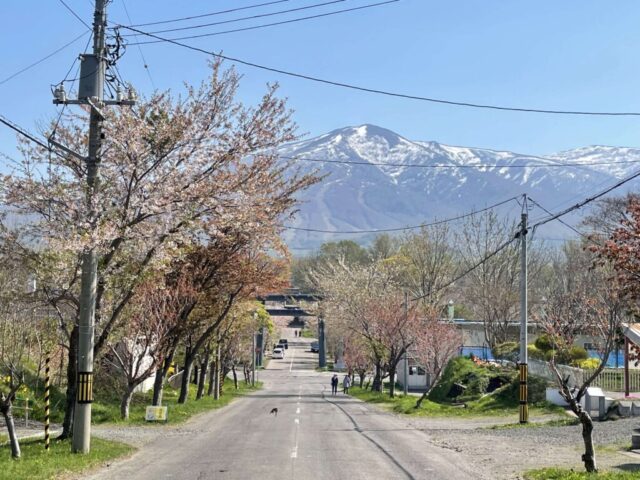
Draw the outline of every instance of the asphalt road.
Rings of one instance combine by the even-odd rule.
[[[264,382],[264,389],[234,402],[226,408],[200,416],[185,427],[171,431],[141,448],[133,457],[103,469],[89,479],[222,479],[246,480],[323,479],[476,479],[491,478],[469,462],[468,456],[432,444],[426,433],[412,428],[400,418],[380,411],[341,393],[331,397],[330,374],[316,372],[317,354],[309,352],[307,340],[290,338],[290,345],[284,360],[272,360],[267,370],[259,372],[259,379]],[[270,414],[272,408],[278,408],[278,416]]]

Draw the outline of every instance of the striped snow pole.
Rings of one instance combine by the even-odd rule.
[[[45,387],[44,408],[45,420],[44,418],[45,426],[45,437],[44,435],[45,443],[45,450],[49,452],[50,446],[50,435],[49,431],[50,425],[50,358],[48,354],[45,360]]]
[[[520,400],[519,405],[519,417],[520,423],[528,423],[529,416],[528,405],[528,387],[527,383],[528,371],[528,364],[522,362],[519,366],[519,375],[520,383],[519,396]]]

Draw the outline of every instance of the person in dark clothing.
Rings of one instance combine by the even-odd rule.
[[[331,380],[332,391],[332,395],[337,395],[337,391],[339,382],[339,379],[337,374],[334,374]]]

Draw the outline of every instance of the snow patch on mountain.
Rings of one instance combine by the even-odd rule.
[[[373,125],[366,124],[338,129],[320,136],[286,145],[278,152],[284,157],[297,157],[300,167],[309,171],[316,169],[328,178],[301,194],[302,206],[294,225],[325,230],[371,230],[414,225],[482,208],[525,192],[549,209],[589,195],[640,168],[640,148],[594,146],[580,148],[542,157],[511,152],[440,144],[433,141],[411,141],[390,130]],[[325,241],[340,239],[340,235],[308,233],[302,234],[290,231],[285,234],[286,241],[296,248],[313,248]],[[578,166],[557,166],[564,163]],[[555,165],[545,169],[540,165]],[[601,165],[609,162],[617,162],[612,165]]]

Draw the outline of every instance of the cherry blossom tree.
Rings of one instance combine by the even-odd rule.
[[[63,300],[77,312],[65,324],[69,345],[67,403],[62,437],[70,435],[75,393],[79,264],[84,250],[95,249],[100,255],[96,300],[96,357],[101,353],[114,329],[123,321],[122,313],[135,294],[135,287],[149,270],[161,268],[186,245],[195,244],[237,225],[243,225],[258,244],[265,246],[278,237],[280,222],[294,211],[296,193],[318,180],[311,175],[300,175],[292,164],[279,161],[276,147],[296,138],[290,112],[272,85],[255,107],[245,107],[236,98],[240,77],[233,69],[225,70],[220,62],[212,62],[210,78],[198,87],[188,86],[184,96],[176,97],[167,92],[158,93],[129,109],[110,109],[106,111],[101,162],[101,176],[94,193],[95,207],[90,213],[86,208],[85,164],[75,157],[50,155],[40,148],[22,144],[22,158],[13,171],[0,179],[1,197],[13,215],[22,216],[14,234],[24,246],[37,244],[59,253],[58,277],[49,289],[51,305],[60,305]],[[48,132],[76,152],[87,152],[86,115],[68,114]]]
[[[179,314],[184,305],[190,303],[193,293],[189,294],[187,285],[165,285],[157,278],[151,278],[139,284],[131,301],[127,306],[123,315],[126,320],[116,342],[108,342],[109,352],[104,356],[106,361],[115,367],[116,372],[123,380],[123,389],[120,408],[122,419],[129,419],[129,407],[133,393],[138,386],[155,374],[174,345],[176,334],[181,328]]]
[[[578,334],[592,336],[601,355],[599,364],[580,384],[572,385],[569,377],[564,377],[555,356],[551,359],[550,366],[556,377],[560,394],[581,422],[583,439],[585,450],[582,459],[587,472],[597,472],[597,466],[592,434],[594,427],[590,412],[584,410],[580,403],[588,388],[605,367],[610,354],[616,347],[617,338],[623,322],[627,318],[628,305],[624,297],[624,290],[613,275],[613,271],[605,264],[596,261],[595,255],[589,251],[586,245],[568,244],[563,251],[563,256],[555,260],[553,267],[555,280],[549,284],[544,292],[547,300],[533,316],[545,333],[559,346],[571,346]]]
[[[459,350],[462,345],[462,333],[454,324],[447,321],[443,321],[437,314],[437,310],[432,308],[426,311],[423,318],[425,334],[417,338],[412,350],[415,357],[424,367],[430,378],[430,385],[428,390],[424,391],[417,401],[415,407],[419,408],[424,400],[430,392],[437,384],[444,370],[451,359],[458,355]]]

